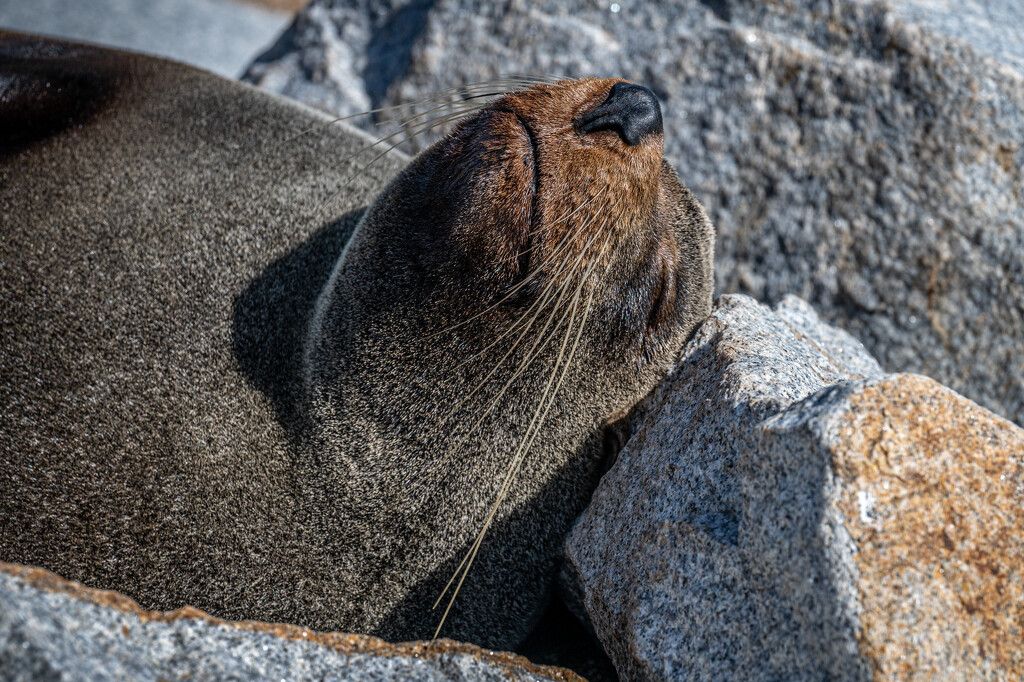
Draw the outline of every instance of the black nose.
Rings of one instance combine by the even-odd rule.
[[[661,112],[657,97],[649,88],[624,82],[620,82],[612,87],[608,97],[604,103],[581,118],[578,124],[578,130],[583,133],[588,133],[603,130],[615,130],[626,144],[631,146],[639,144],[647,135],[664,132]]]

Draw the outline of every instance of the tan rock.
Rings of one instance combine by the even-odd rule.
[[[857,546],[857,590],[862,608],[860,650],[879,679],[949,679],[955,673],[965,679],[993,678],[1019,680],[1024,672],[1024,431],[927,378],[903,374],[867,386],[850,396],[831,450],[832,464],[840,492],[835,501]]]

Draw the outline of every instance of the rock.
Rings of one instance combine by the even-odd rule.
[[[217,679],[254,680],[310,679],[335,680],[491,680],[505,682],[512,680],[581,680],[575,674],[561,669],[531,665],[525,658],[511,654],[497,653],[446,640],[391,645],[373,637],[332,633],[322,634],[289,625],[224,621],[189,607],[171,612],[144,611],[133,601],[117,593],[90,589],[39,569],[0,562],[0,680],[78,679],[103,680]]]
[[[567,541],[564,579],[625,680],[1019,679],[1024,667],[1024,494],[1024,431],[924,376],[884,375],[855,339],[820,322],[806,303],[789,296],[774,311],[743,296],[723,296],[688,347],[675,375],[646,404],[637,431],[603,481]]]
[[[479,3],[472,0],[415,0],[372,3],[367,0],[314,0],[279,42],[252,65],[245,78],[261,86],[344,115],[416,99],[445,89],[506,74],[615,75],[650,85],[663,101],[667,156],[707,208],[718,229],[718,291],[739,291],[774,303],[790,292],[809,300],[827,320],[857,335],[888,370],[927,373],[992,410],[1024,424],[1024,236],[1024,50],[1018,37],[1022,9],[1014,0],[954,5],[940,0],[796,0],[756,3],[727,0],[678,0],[668,3],[587,2]],[[424,134],[408,148],[422,147],[431,136]]]
[[[219,0],[78,0],[32,0],[32,2],[0,2],[0,28],[84,41],[175,59],[213,72],[228,78],[237,78],[258,51],[264,50],[289,23],[291,15],[286,12],[268,9],[274,1],[254,4]]]

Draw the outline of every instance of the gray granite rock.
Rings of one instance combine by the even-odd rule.
[[[645,405],[636,430],[567,540],[563,581],[625,680],[869,680],[875,672],[883,679],[1013,679],[1024,663],[1018,635],[1024,630],[1024,615],[1016,606],[1024,596],[1024,540],[1017,531],[1024,520],[1024,431],[924,377],[885,374],[856,340],[820,321],[806,303],[790,296],[772,310],[744,296],[723,296],[688,348],[674,376]]]
[[[392,645],[368,636],[318,633],[287,625],[222,621],[190,608],[164,613],[142,611],[134,602],[117,593],[94,590],[61,579],[45,570],[0,563],[0,679],[12,682],[44,680],[136,680],[274,680],[376,681],[393,680],[441,681],[580,680],[572,672],[532,665],[523,657],[487,651],[446,640]]]
[[[707,208],[718,229],[717,280],[719,291],[739,291],[773,303],[790,292],[809,300],[825,318],[859,337],[888,370],[927,373],[997,412],[1024,424],[1024,250],[1024,71],[1021,60],[1021,4],[1011,1],[953,3],[936,0],[801,0],[755,3],[732,0],[676,0],[664,3],[562,1],[483,3],[467,0],[399,1],[315,0],[278,43],[253,64],[246,77],[261,86],[343,114],[416,99],[447,88],[511,73],[620,76],[650,85],[663,101],[667,156]],[[425,134],[409,146],[413,150],[430,139]]]
[[[200,67],[229,78],[237,78],[257,53],[266,49],[290,21],[289,13],[231,0],[58,0],[0,0],[0,28],[90,42],[170,58]]]

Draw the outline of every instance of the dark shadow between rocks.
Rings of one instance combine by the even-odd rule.
[[[234,301],[232,334],[234,353],[242,374],[259,390],[269,398],[278,420],[293,444],[301,434],[302,423],[299,403],[302,379],[302,357],[306,334],[316,301],[365,209],[358,209],[321,228],[303,243],[265,268]]]
[[[596,638],[570,611],[560,596],[555,595],[534,630],[515,651],[537,664],[558,666],[572,670],[590,682],[618,682],[619,678],[611,661]]]

